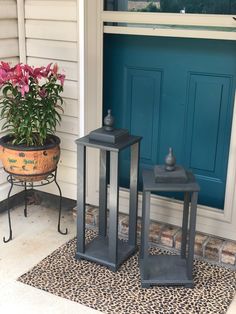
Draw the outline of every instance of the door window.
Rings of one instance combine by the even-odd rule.
[[[145,12],[152,12],[175,13],[182,13],[205,14],[218,14],[231,15],[236,14],[236,0],[152,0],[154,1],[146,0],[104,0],[104,9],[108,11],[122,11]]]

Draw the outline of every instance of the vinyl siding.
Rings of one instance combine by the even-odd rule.
[[[57,130],[57,134],[61,139],[61,158],[58,171],[58,180],[62,190],[63,196],[76,199],[76,149],[75,140],[79,135],[79,123],[78,78],[78,38],[77,17],[76,13],[77,9],[77,0],[55,0],[51,1],[45,0],[25,0],[25,19],[26,49],[27,63],[31,65],[39,66],[47,64],[51,62],[57,62],[60,69],[65,73],[66,77],[63,95],[65,102],[64,111],[61,123]],[[58,194],[58,191],[53,183],[47,187],[47,192]]]
[[[16,63],[19,61],[18,33],[17,16],[17,9],[16,0],[1,0],[0,3],[0,61]],[[1,161],[0,164],[0,201],[5,200],[9,189],[9,185],[6,179],[7,176],[2,167]],[[0,136],[3,136],[4,134],[1,130],[1,126],[3,122],[0,122]],[[16,192],[18,191],[15,187],[14,191]]]

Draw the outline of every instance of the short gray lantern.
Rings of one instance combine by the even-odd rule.
[[[192,275],[194,251],[195,229],[198,193],[200,189],[198,184],[195,179],[194,175],[190,172],[186,171],[182,166],[175,165],[175,158],[172,149],[169,149],[169,153],[165,160],[165,165],[155,166],[154,170],[143,170],[143,199],[142,220],[141,243],[140,261],[141,281],[143,287],[149,287],[152,285],[183,285],[186,287],[193,287],[193,275]],[[182,229],[181,254],[179,255],[150,255],[148,250],[149,246],[148,240],[149,236],[150,214],[150,204],[151,192],[183,192],[184,194]],[[190,199],[191,201],[191,205],[189,233],[189,237],[187,237],[188,231],[189,209]],[[188,253],[187,250],[187,241],[188,243]]]
[[[78,151],[78,199],[77,208],[78,212],[77,217],[77,246],[76,259],[86,259],[109,267],[112,271],[116,271],[122,262],[135,252],[137,246],[136,242],[137,222],[137,209],[139,154],[141,137],[130,135],[127,129],[113,129],[114,119],[111,115],[110,109],[107,116],[104,120],[104,127],[98,129],[93,131],[87,136],[76,140]],[[86,202],[85,197],[86,169],[86,147],[92,147],[100,150],[100,166],[99,201],[99,235],[89,243],[85,245],[85,206]],[[129,147],[131,148],[130,179],[130,193],[129,216],[129,237],[127,242],[118,239],[118,223],[119,201],[119,155],[120,151]],[[110,155],[110,191],[109,226],[107,229],[107,186],[108,182],[107,178],[108,170],[108,155]]]

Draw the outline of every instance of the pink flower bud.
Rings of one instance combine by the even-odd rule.
[[[56,75],[58,71],[58,67],[57,63],[55,63],[52,70],[53,74],[55,74]]]

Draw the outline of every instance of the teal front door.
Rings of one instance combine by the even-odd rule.
[[[178,163],[193,171],[201,187],[199,202],[202,204],[223,209],[225,192],[229,148],[236,78],[236,42],[228,41],[152,37],[145,36],[111,35],[106,34],[104,41],[104,115],[108,108],[111,108],[116,120],[116,127],[128,128],[132,134],[144,136],[141,146],[141,157],[140,170],[162,163],[168,151],[168,147],[173,147]],[[128,153],[124,153],[121,157],[120,184],[128,188],[129,167]],[[142,184],[140,175],[139,187],[141,190]],[[179,194],[174,196],[179,199]]]

